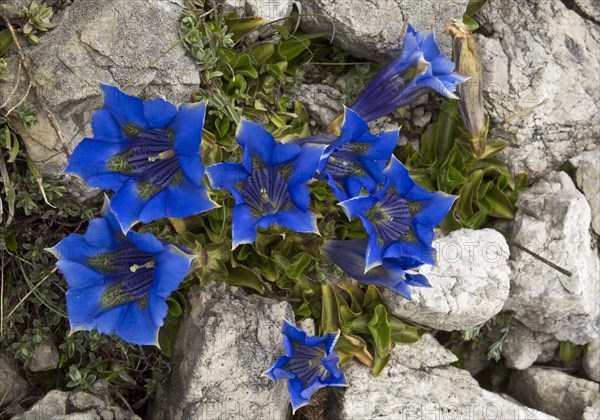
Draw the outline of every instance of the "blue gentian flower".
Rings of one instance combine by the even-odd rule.
[[[411,300],[410,286],[417,287],[430,287],[426,277],[421,274],[410,273],[406,270],[413,270],[423,265],[420,261],[410,257],[394,258],[384,258],[382,264],[365,273],[366,261],[365,257],[368,243],[366,239],[357,239],[355,240],[334,240],[326,241],[321,248],[323,255],[342,269],[346,274],[362,283],[381,285],[399,294],[405,298]]]
[[[281,380],[288,380],[288,386],[292,407],[294,412],[299,408],[308,404],[312,395],[320,388],[331,386],[343,387],[347,386],[345,378],[339,367],[339,357],[334,348],[340,333],[331,333],[324,336],[309,336],[303,331],[284,319],[282,331],[285,353],[263,374],[274,381]]]
[[[103,217],[91,220],[85,235],[71,234],[49,250],[59,259],[56,264],[65,277],[68,285],[66,296],[69,319],[72,331],[97,329],[99,333],[109,334],[113,333],[129,343],[145,345],[157,345],[158,331],[168,311],[166,299],[178,286],[190,269],[194,256],[171,244],[163,243],[151,234],[129,231],[125,236],[107,202],[102,211]]]
[[[209,199],[206,187],[201,184],[204,173],[200,153],[200,146],[206,107],[205,103],[181,105],[179,109],[163,99],[144,100],[125,94],[114,86],[101,85],[104,97],[104,107],[92,115],[93,138],[86,138],[78,144],[69,160],[65,173],[74,174],[84,179],[89,186],[115,191],[111,206],[123,230],[127,231],[132,225],[139,221],[146,223],[165,217],[184,217],[212,209],[217,205]]]
[[[382,117],[412,102],[428,90],[433,90],[448,98],[458,99],[454,93],[458,84],[462,83],[469,78],[454,72],[455,64],[441,53],[438,47],[433,33],[415,31],[412,25],[408,24],[400,55],[393,61],[385,66],[381,70],[371,81],[351,108],[365,120],[369,121]]]
[[[355,112],[351,109],[345,107],[343,121],[340,127],[340,136],[327,146],[320,163],[319,170],[320,175],[326,179],[338,200],[343,201],[358,195],[363,188],[370,193],[374,193],[378,186],[384,182],[384,176],[383,172],[393,152],[398,140],[398,130],[373,135],[369,131],[367,123]]]
[[[365,273],[377,266],[382,265],[384,259],[407,257],[412,258],[422,263],[434,264],[434,250],[431,245],[434,237],[433,228],[442,221],[457,197],[438,192],[431,193],[415,184],[404,165],[393,156],[391,162],[385,170],[386,181],[384,185],[377,193],[356,197],[340,203],[348,218],[359,217],[368,235],[365,269]]]
[[[254,243],[257,227],[267,227],[277,224],[298,232],[318,233],[315,214],[308,209],[310,202],[310,195],[307,182],[313,178],[325,146],[309,144],[303,145],[277,143],[273,136],[259,125],[247,120],[242,120],[235,137],[243,150],[243,163],[226,162],[209,166],[206,170],[212,188],[229,190],[234,197],[236,204],[233,210],[232,223],[233,248],[245,243]]]

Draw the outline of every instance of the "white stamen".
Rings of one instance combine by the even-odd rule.
[[[153,162],[157,160],[164,160],[175,156],[175,154],[174,150],[167,150],[160,153],[156,156],[147,157],[148,161]]]
[[[130,267],[130,271],[134,273],[139,269],[144,268],[154,268],[154,261],[150,261],[140,266],[135,264],[131,266]]]

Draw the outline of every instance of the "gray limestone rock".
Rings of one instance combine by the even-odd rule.
[[[570,278],[522,251],[514,249],[512,255],[511,292],[504,309],[514,311],[517,319],[532,331],[553,335],[558,340],[584,344],[600,336],[600,302],[597,298],[600,294],[600,264],[597,251],[593,249],[590,228],[590,208],[584,196],[577,190],[570,177],[565,172],[551,172],[522,194],[518,202],[518,208],[512,230],[512,240],[572,273]]]
[[[566,6],[567,1],[555,0],[535,0],[515,3],[511,0],[499,0],[487,3],[477,16],[483,29],[477,37],[478,47],[483,68],[484,95],[492,126],[503,130],[496,133],[510,140],[511,145],[503,154],[503,158],[515,172],[525,172],[536,178],[549,169],[556,169],[571,157],[585,150],[597,147],[600,143],[600,125],[596,122],[600,107],[600,91],[598,87],[598,63],[600,59],[600,28],[597,23],[583,17]]]
[[[48,340],[44,342],[34,350],[28,368],[32,372],[37,372],[51,370],[57,367],[59,360],[59,352],[53,340]]]
[[[17,416],[13,417],[13,420],[38,420],[42,419],[47,420],[141,420],[138,416],[119,407],[110,403],[104,401],[98,397],[83,391],[75,392],[65,392],[54,390],[49,392],[39,401],[26,412]]]
[[[600,419],[600,401],[599,401],[594,404],[590,406],[585,409],[582,417],[581,420],[596,420]]]
[[[551,335],[532,331],[518,322],[511,326],[501,351],[501,353],[507,367],[520,370],[527,369],[536,362],[541,362],[550,360],[559,347],[560,343]]]
[[[593,150],[582,153],[569,160],[575,169],[575,181],[578,188],[582,191],[588,202],[592,211],[592,227],[595,232],[600,235],[600,147]]]
[[[64,146],[31,91],[25,104],[40,110],[38,114],[39,123],[27,129],[15,123],[15,127],[24,140],[29,156],[37,163],[44,174],[54,176],[59,175],[66,163],[65,149],[71,150],[85,137],[91,135],[90,119],[93,112],[100,107],[102,102],[98,84],[101,82],[123,87],[131,80],[131,85],[125,89],[128,93],[146,95],[150,97],[163,96],[174,102],[187,102],[200,80],[194,63],[180,44],[152,64],[136,80],[132,80],[144,67],[179,40],[178,31],[182,2],[175,0],[154,1],[136,0],[110,0],[106,1],[78,0],[66,8],[52,20],[60,25],[42,37],[42,44],[36,48],[25,47],[25,52],[44,101],[55,118],[66,141]],[[28,84],[22,71],[19,89],[9,102],[8,107],[15,105],[24,94]],[[0,84],[0,97],[8,100],[16,80]],[[11,58],[10,74],[17,75],[18,57]]]
[[[408,301],[390,290],[384,289],[383,295],[392,313],[396,316],[437,329],[447,331],[468,329],[481,325],[501,310],[508,296],[510,270],[507,263],[509,251],[506,241],[500,233],[492,229],[473,230],[461,229],[434,241],[433,246],[437,251],[437,266],[425,265],[417,271],[428,278],[432,288],[410,288],[414,300]]]
[[[581,417],[585,408],[600,400],[600,384],[571,376],[563,372],[537,367],[533,367],[526,370],[514,371],[511,376],[508,393],[522,403],[528,406],[545,412],[562,419],[577,419]]]
[[[373,377],[367,367],[351,361],[345,369],[346,378],[349,384],[342,401],[341,419],[391,419],[454,418],[482,419],[499,418],[524,419],[528,418],[543,419],[555,418],[510,401],[497,394],[482,389],[467,371],[447,366],[457,358],[429,335],[424,335],[420,342],[410,345],[398,345],[393,349],[390,363],[378,377]]]
[[[300,0],[303,15],[300,27],[307,32],[328,32],[335,45],[357,57],[387,62],[398,55],[401,49],[404,23],[408,18],[417,30],[434,30],[444,52],[450,55],[451,47],[450,38],[442,35],[447,20],[451,18],[459,18],[464,14],[468,1],[462,0],[425,0],[416,2],[411,0],[380,0],[360,1]]]
[[[600,338],[597,338],[589,343],[589,345],[583,359],[583,366],[585,371],[589,378],[596,382],[600,382]]]
[[[289,417],[290,405],[286,384],[282,380],[275,383],[261,375],[283,352],[281,329],[283,318],[293,321],[293,313],[288,303],[247,294],[239,289],[229,287],[222,283],[191,289],[188,295],[188,309],[179,329],[177,346],[173,358],[173,370],[164,389],[166,393],[158,398],[155,409],[151,409],[154,419],[255,418],[269,418],[282,419]]]
[[[0,407],[8,405],[15,401],[16,401],[25,396],[29,387],[27,381],[23,378],[18,369],[17,363],[11,354],[4,351],[0,351]]]

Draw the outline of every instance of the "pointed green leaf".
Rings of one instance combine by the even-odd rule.
[[[239,286],[248,287],[253,289],[262,295],[264,292],[264,286],[260,276],[253,271],[246,267],[242,266],[238,266],[236,267],[228,268],[228,274],[225,280],[228,284]]]

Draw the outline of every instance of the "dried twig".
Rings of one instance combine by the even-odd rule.
[[[63,151],[68,158],[70,154],[67,143],[54,117],[45,103],[40,92],[39,87],[33,76],[32,72],[28,65],[27,61],[19,42],[18,38],[10,21],[5,14],[0,11],[0,17],[4,22],[10,33],[15,47],[19,56],[21,64],[25,70],[41,107],[44,110],[51,125],[55,131],[61,142]]]

